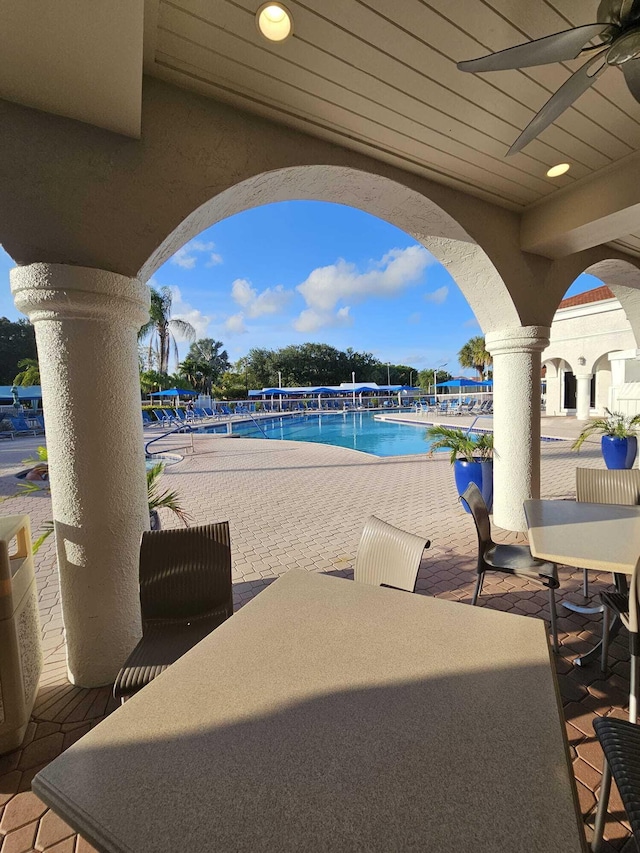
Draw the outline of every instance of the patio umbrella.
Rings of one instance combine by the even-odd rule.
[[[462,388],[474,388],[481,387],[481,383],[470,378],[463,377],[461,378],[453,379],[437,383],[436,387],[457,388],[460,402],[462,398]]]
[[[183,396],[197,396],[199,392],[193,390],[185,389],[171,388],[149,394],[153,397],[158,396],[162,397],[163,396],[169,397],[170,396],[176,397]]]

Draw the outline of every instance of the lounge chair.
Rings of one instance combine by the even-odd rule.
[[[140,690],[233,614],[230,535],[228,521],[203,526],[148,532],[143,533],[140,550],[140,597],[143,635],[118,674],[113,689],[114,698],[124,700]]]
[[[164,410],[160,409],[152,409],[153,413],[155,416],[158,423],[165,425],[171,423],[171,419],[165,414]]]
[[[7,438],[12,440],[15,439],[15,432],[11,427],[5,416],[0,416],[0,438]]]
[[[143,425],[152,425],[156,423],[156,421],[150,416],[149,412],[143,410],[142,413],[142,417]]]
[[[354,569],[354,581],[379,586],[387,586],[412,592],[415,590],[417,576],[424,550],[430,548],[430,541],[424,538],[402,530],[383,521],[375,516],[371,516],[365,524],[358,548]]]
[[[471,604],[476,605],[481,592],[486,571],[495,571],[523,578],[533,583],[546,587],[549,591],[550,617],[554,652],[558,652],[557,622],[555,596],[555,591],[559,586],[556,564],[534,558],[527,545],[510,545],[496,544],[491,537],[491,525],[488,511],[480,490],[471,482],[460,499],[468,508],[474,519],[478,540],[477,580]]]
[[[17,415],[7,415],[6,418],[9,422],[15,435],[36,435],[40,430],[30,427],[23,416]]]

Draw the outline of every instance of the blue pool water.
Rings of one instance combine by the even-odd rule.
[[[314,414],[277,417],[257,421],[260,426],[253,422],[233,423],[233,434],[247,437],[314,442],[340,446],[380,456],[394,456],[424,454],[429,451],[429,443],[424,438],[426,425],[410,425],[374,420],[373,413],[357,412],[346,412],[334,414]],[[219,427],[211,427],[206,432],[225,431]]]

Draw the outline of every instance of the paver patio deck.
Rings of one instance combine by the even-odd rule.
[[[432,539],[432,545],[423,558],[416,591],[469,604],[475,579],[476,537],[472,519],[459,508],[447,455],[382,458],[324,445],[196,435],[195,453],[165,472],[165,485],[178,490],[195,523],[229,519],[232,530],[235,607],[240,607],[281,574],[294,567],[351,577],[357,543],[366,518],[373,513],[400,527]],[[108,688],[85,690],[67,684],[53,540],[49,538],[37,556],[37,574],[46,664],[33,717],[22,748],[0,758],[0,853],[23,853],[34,850],[61,853],[88,853],[92,849],[29,791],[34,774],[115,708]],[[600,619],[560,610],[559,628],[562,647],[556,663],[574,769],[588,839],[591,835],[603,759],[590,722],[595,714],[625,717],[628,689],[628,644],[625,634],[611,645],[612,674],[603,679],[597,665],[582,669],[573,668],[571,659],[596,644],[600,629]],[[603,467],[596,441],[587,443],[579,455],[571,451],[569,442],[542,444],[542,493],[544,497],[573,498],[576,466]],[[486,578],[481,605],[531,616],[547,616],[547,592],[515,579],[497,576]],[[0,495],[7,496],[17,491],[14,476],[39,439],[24,439],[0,444]],[[4,514],[29,512],[34,530],[51,515],[49,496],[45,493],[8,499],[1,508]],[[630,837],[618,795],[613,793],[605,836],[609,850],[621,850]],[[561,595],[578,594],[583,573],[560,566]],[[576,435],[580,424],[568,419],[545,419],[542,433]],[[610,583],[610,575],[591,573],[591,585],[594,595]],[[499,541],[523,541],[523,536],[494,530]],[[166,526],[174,525],[170,517],[164,516]]]

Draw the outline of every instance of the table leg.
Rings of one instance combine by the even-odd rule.
[[[593,649],[573,661],[575,666],[585,666],[589,664],[594,660],[600,660],[602,644],[602,638]],[[623,574],[614,574],[614,579],[616,592],[624,594],[628,593],[627,577]],[[621,622],[618,616],[614,616],[610,624],[608,635],[610,643],[617,635],[621,626]],[[585,608],[579,609],[578,605],[569,608],[583,613],[596,612],[602,612],[602,606],[598,610]]]

